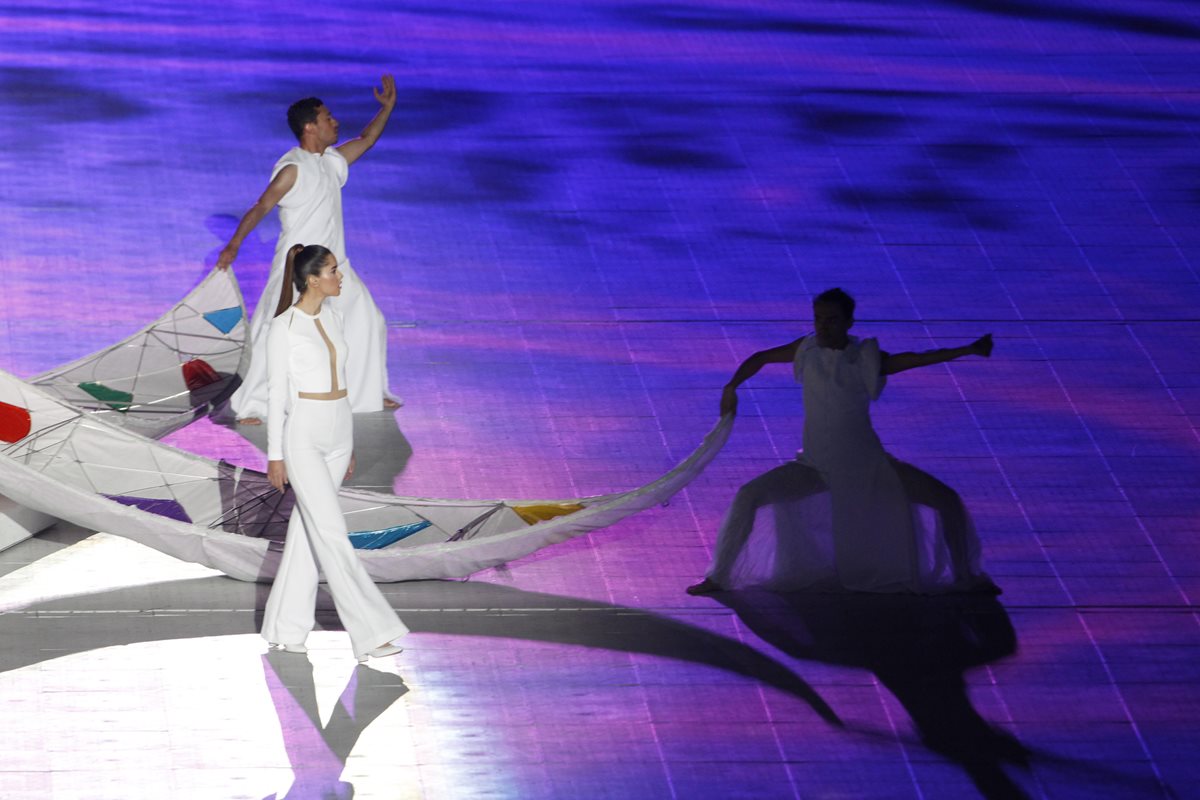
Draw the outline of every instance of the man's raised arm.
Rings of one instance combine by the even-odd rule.
[[[338,145],[337,149],[346,160],[348,164],[352,164],[376,143],[383,131],[394,108],[396,100],[396,90],[393,77],[388,73],[382,77],[382,88],[373,88],[374,95],[381,107],[359,137]]]
[[[243,216],[230,240],[218,256],[217,267],[223,270],[228,269],[233,263],[245,238],[294,186],[297,174],[297,167],[289,164],[279,171],[256,202]]]

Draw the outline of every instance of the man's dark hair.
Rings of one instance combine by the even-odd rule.
[[[299,141],[302,137],[305,125],[316,121],[318,114],[318,110],[323,104],[321,100],[315,97],[308,97],[293,103],[287,111],[287,120],[290,128]]]
[[[853,320],[856,303],[855,299],[840,288],[833,288],[825,291],[814,298],[813,304],[834,304],[840,306],[847,319]]]

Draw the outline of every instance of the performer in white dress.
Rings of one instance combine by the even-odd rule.
[[[242,424],[259,424],[267,411],[267,330],[283,284],[282,273],[289,248],[298,243],[323,245],[334,253],[344,277],[343,293],[330,301],[344,318],[351,357],[346,366],[352,407],[355,414],[399,407],[401,401],[390,393],[387,366],[387,338],[385,318],[348,261],[344,241],[341,190],[347,179],[349,166],[373,146],[382,133],[397,101],[394,80],[387,74],[373,93],[382,107],[360,136],[337,146],[338,123],[318,98],[306,98],[289,107],[288,122],[300,143],[276,162],[268,187],[240,221],[236,231],[218,257],[217,267],[224,269],[232,265],[245,238],[277,204],[280,209],[281,230],[268,280],[253,314],[250,329],[251,361],[245,378],[229,402],[234,413]]]
[[[305,640],[315,623],[315,606],[320,570],[323,574],[358,661],[401,652],[394,640],[409,632],[356,557],[337,495],[344,478],[353,472],[353,419],[344,376],[348,355],[339,313],[326,301],[339,295],[343,281],[333,252],[319,245],[295,246],[289,251],[284,270],[285,281],[268,337],[269,393],[268,430],[268,480],[279,491],[290,482],[297,499],[289,524],[284,552],[265,610],[262,634],[272,646],[289,652],[306,653]],[[293,284],[301,296],[292,306]]]
[[[838,288],[820,294],[814,301],[814,334],[753,355],[741,364],[722,391],[721,414],[736,414],[738,386],[771,363],[792,363],[796,380],[803,384],[804,414],[803,449],[796,460],[765,473],[740,488],[720,530],[712,564],[705,579],[687,590],[692,594],[753,586],[784,590],[804,589],[853,590],[878,592],[999,591],[980,568],[980,545],[959,494],[936,478],[887,454],[871,424],[869,406],[881,393],[887,375],[972,355],[989,357],[993,346],[990,334],[962,347],[892,355],[881,351],[875,339],[860,340],[848,334],[853,323],[854,299]],[[921,507],[933,510],[937,523],[926,527]]]

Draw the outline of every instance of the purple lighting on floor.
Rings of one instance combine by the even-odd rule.
[[[682,589],[703,575],[721,519],[738,485],[792,457],[801,443],[803,400],[786,367],[762,372],[743,389],[735,434],[718,459],[669,505],[465,581],[384,587],[417,634],[398,664],[412,690],[371,670],[335,675],[334,656],[244,670],[274,706],[238,702],[238,712],[281,731],[283,751],[229,766],[212,730],[192,730],[190,709],[230,700],[165,688],[142,717],[121,704],[133,663],[116,660],[53,672],[61,650],[173,637],[172,614],[213,638],[255,631],[262,598],[229,580],[191,581],[0,616],[4,647],[0,686],[13,701],[0,797],[131,796],[102,782],[114,775],[150,796],[265,796],[292,767],[296,793],[367,791],[367,776],[424,796],[581,797],[1180,797],[1200,795],[1190,726],[1199,700],[1200,494],[1200,256],[1196,8],[1169,0],[806,2],[743,0],[524,2],[447,0],[310,6],[237,0],[210,6],[32,1],[0,9],[0,118],[10,132],[0,201],[7,325],[0,329],[0,367],[27,376],[67,362],[144,326],[203,276],[293,140],[283,117],[289,102],[317,94],[354,136],[377,109],[370,90],[386,70],[397,76],[398,106],[381,141],[353,167],[343,195],[349,257],[387,317],[391,387],[406,403],[396,414],[356,418],[357,430],[389,458],[359,458],[365,488],[414,496],[555,499],[625,490],[656,477],[688,453],[715,421],[720,389],[742,358],[808,332],[814,293],[840,285],[859,299],[855,332],[894,352],[958,345],[991,330],[995,356],[896,375],[871,413],[888,451],[951,483],[971,509],[1000,599],[947,598],[689,597]],[[169,444],[263,470],[265,435],[205,418],[169,437]],[[266,281],[279,224],[272,215],[249,236],[234,268],[251,310]],[[372,741],[371,723],[388,708],[413,733],[403,758]],[[57,530],[34,542],[47,569],[77,553]],[[76,694],[113,686],[91,714],[77,714]],[[340,708],[322,726],[315,696],[331,686]],[[174,519],[187,517],[151,498],[115,497]],[[210,747],[144,750],[175,735]],[[71,762],[55,746],[69,717]],[[781,690],[781,669],[811,692]],[[115,768],[131,752],[141,773]],[[141,683],[169,685],[165,668]]]

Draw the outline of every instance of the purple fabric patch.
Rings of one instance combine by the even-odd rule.
[[[110,499],[129,506],[135,507],[141,510],[190,524],[193,522],[182,506],[176,500],[147,498],[128,496],[104,495]]]

